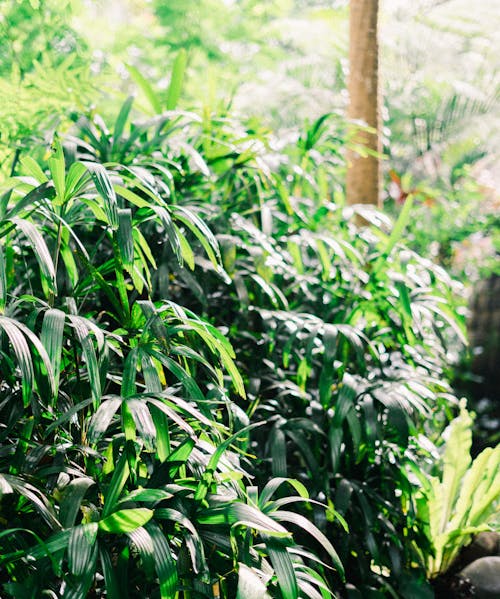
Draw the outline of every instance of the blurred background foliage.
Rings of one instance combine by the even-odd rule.
[[[187,69],[182,92],[182,108],[201,107],[207,111],[231,108],[231,114],[244,120],[258,118],[262,126],[275,130],[277,140],[296,137],[301,124],[329,112],[344,111],[347,99],[346,87],[348,3],[344,0],[324,2],[309,0],[218,0],[170,2],[159,0],[3,0],[0,15],[0,155],[2,176],[8,175],[18,149],[35,140],[46,145],[56,127],[66,129],[72,112],[95,105],[103,115],[112,115],[114,105],[132,93],[139,95],[135,105],[144,113],[155,113],[146,97],[151,83],[161,102],[165,103],[172,63],[180,48],[187,51]],[[421,202],[410,231],[416,246],[467,280],[477,280],[482,272],[497,269],[500,165],[497,140],[500,134],[500,59],[495,49],[499,44],[495,0],[486,0],[471,11],[469,3],[461,0],[383,0],[380,11],[383,112],[384,167],[389,211],[395,209],[408,191],[419,189]]]

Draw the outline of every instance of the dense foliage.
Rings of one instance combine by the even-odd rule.
[[[424,586],[423,573],[411,566],[425,543],[414,507],[412,471],[420,471],[436,437],[428,425],[432,419],[438,431],[454,401],[442,378],[446,341],[462,333],[450,309],[450,283],[444,272],[399,244],[411,207],[410,202],[395,226],[379,213],[363,213],[375,226],[357,231],[345,209],[324,199],[335,192],[340,147],[331,116],[320,120],[280,154],[271,151],[272,139],[245,128],[228,117],[206,117],[169,111],[143,123],[129,123],[132,100],[126,101],[110,131],[99,117],[78,119],[76,133],[63,144],[55,137],[50,158],[41,165],[26,155],[3,197],[2,319],[4,368],[2,454],[3,509],[11,516],[1,538],[6,592],[17,597],[36,589],[83,597],[88,593],[123,596],[156,587],[167,598],[175,592],[248,596],[247,578],[257,579],[273,597],[320,596],[327,587],[341,589],[343,566],[351,589],[371,593]],[[289,496],[282,487],[287,479],[299,496]],[[283,525],[289,523],[296,533],[294,543]],[[295,512],[281,508],[296,503]]]
[[[448,571],[473,533],[498,526],[498,447],[470,459],[472,419],[448,383],[466,340],[463,287],[446,273],[449,269],[470,280],[494,269],[498,227],[494,196],[489,210],[476,211],[485,194],[470,172],[467,142],[451,154],[453,136],[471,109],[478,118],[496,107],[496,91],[473,105],[446,88],[446,98],[431,94],[427,121],[405,109],[406,95],[393,94],[390,99],[392,217],[362,206],[345,207],[343,197],[347,127],[340,111],[314,118],[322,103],[307,104],[310,118],[298,128],[272,132],[255,117],[241,118],[233,108],[221,108],[213,93],[198,112],[177,110],[187,74],[222,65],[232,83],[290,51],[286,76],[302,69],[300,89],[313,88],[314,72],[299,65],[321,70],[321,59],[304,63],[305,47],[279,29],[295,5],[315,23],[323,19],[341,34],[346,13],[342,1],[330,9],[300,0],[186,3],[184,8],[155,1],[145,15],[152,37],[132,53],[133,27],[115,40],[110,56],[93,52],[71,15],[78,3],[61,0],[13,0],[7,3],[2,26],[1,88],[0,275],[0,595],[17,598],[53,597],[283,599],[433,598],[433,584]],[[457,261],[461,245],[477,232],[479,222],[492,247],[485,259]],[[419,165],[446,147],[446,159],[424,183]],[[343,86],[342,38],[339,34],[338,63],[329,75]],[[280,125],[298,122],[294,104],[282,113],[279,93]],[[237,50],[257,61],[238,74]],[[178,50],[168,76],[164,72],[165,48]],[[423,143],[404,147],[410,122]],[[92,105],[100,85],[107,95],[102,112]],[[204,88],[199,78],[191,77],[188,95]],[[139,98],[120,95],[132,82]],[[263,50],[262,38],[273,35],[273,49]],[[117,59],[121,76],[110,74]],[[128,11],[142,7],[130,0]]]

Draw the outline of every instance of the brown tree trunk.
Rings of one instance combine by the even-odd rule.
[[[350,0],[350,8],[349,83],[348,81],[349,100],[348,119],[359,120],[374,131],[356,131],[352,142],[371,152],[380,152],[379,123],[378,57],[378,0]],[[379,205],[380,201],[380,165],[378,157],[371,155],[361,155],[354,150],[349,150],[346,186],[346,199],[348,204],[355,204],[359,203]]]

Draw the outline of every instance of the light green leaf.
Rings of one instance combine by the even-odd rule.
[[[65,196],[65,162],[63,148],[56,134],[54,138],[52,146],[52,154],[48,161],[48,165],[50,170],[57,196],[57,203],[62,204]]]
[[[20,162],[22,166],[24,171],[35,179],[41,184],[48,182],[48,178],[47,177],[37,162],[30,156],[24,156],[20,158]]]
[[[167,110],[174,110],[177,106],[178,101],[181,93],[183,81],[187,63],[187,53],[185,49],[181,49],[176,56],[172,70],[169,88],[168,89],[166,106]]]
[[[152,107],[155,114],[159,114],[162,112],[162,108],[159,96],[154,90],[152,86],[137,68],[132,65],[127,64],[126,67],[135,83],[139,86],[142,91]]]
[[[123,509],[113,513],[103,519],[99,523],[99,529],[105,532],[117,534],[121,534],[128,533],[146,524],[153,517],[154,511],[146,508],[134,508],[132,509]]]

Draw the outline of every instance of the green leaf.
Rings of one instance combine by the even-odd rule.
[[[57,196],[57,203],[62,204],[65,196],[65,162],[63,148],[57,136],[55,134],[52,146],[52,154],[48,161],[48,165],[50,170]]]
[[[174,560],[166,537],[159,526],[155,522],[151,522],[145,527],[150,535],[154,546],[154,552],[155,566],[160,584],[161,599],[169,599],[175,596],[178,589],[178,578],[176,564]]]
[[[178,239],[180,245],[180,249],[183,260],[191,270],[194,270],[195,264],[194,253],[186,238],[179,228],[174,224],[176,235]]]
[[[173,206],[172,209],[175,218],[180,221],[194,234],[205,250],[210,260],[219,273],[223,275],[223,270],[221,264],[221,258],[219,246],[216,238],[203,220],[198,217],[195,213],[181,206]],[[226,274],[225,278],[230,281]]]
[[[185,49],[181,49],[176,56],[172,70],[169,88],[168,89],[166,106],[167,110],[174,110],[177,106],[178,101],[181,93],[183,81],[187,63],[187,53]]]
[[[191,558],[193,569],[196,574],[202,573],[203,577],[209,575],[209,566],[206,561],[203,542],[194,524],[183,514],[175,509],[167,508],[159,508],[155,510],[155,518],[177,523],[183,528],[182,533]]]
[[[131,509],[123,509],[113,513],[103,519],[99,523],[99,529],[105,532],[119,534],[128,533],[144,525],[151,520],[154,513],[153,510],[145,508],[135,508]]]
[[[291,559],[286,547],[280,540],[273,537],[264,537],[267,551],[276,574],[279,586],[283,595],[283,599],[297,599],[299,595],[297,580]]]
[[[9,339],[17,359],[20,369],[22,377],[22,392],[24,407],[28,406],[30,402],[33,390],[33,383],[34,375],[33,364],[28,344],[24,336],[19,329],[17,323],[1,315],[0,320],[0,329],[3,329]]]
[[[141,562],[142,571],[146,578],[153,578],[154,574],[155,558],[155,550],[152,538],[146,529],[141,526],[132,531],[127,533],[139,555]]]
[[[33,189],[11,207],[10,211],[5,215],[5,219],[13,219],[16,215],[20,213],[30,206],[36,207],[42,199],[46,199],[50,200],[54,198],[56,192],[50,181]]]
[[[104,201],[104,211],[106,215],[108,223],[114,231],[118,229],[118,207],[116,194],[108,173],[103,165],[86,161],[81,163],[83,164],[91,176],[97,191]]]
[[[20,158],[20,162],[22,166],[24,171],[38,181],[39,185],[48,182],[48,178],[47,177],[39,165],[32,157],[28,156],[24,156]]]
[[[459,416],[453,420],[448,430],[449,437],[448,437],[443,458],[442,488],[443,490],[443,510],[438,530],[443,532],[448,525],[458,494],[459,488],[471,462],[470,454],[470,450],[472,442],[472,435],[471,431],[472,423],[472,419],[466,410],[462,410]]]
[[[152,449],[156,434],[156,429],[146,402],[138,399],[129,398],[121,404],[127,406],[134,421],[138,434],[144,441],[147,448]]]
[[[107,599],[126,599],[123,594],[117,579],[117,571],[112,562],[111,557],[107,549],[103,547],[99,547],[99,552],[105,584]]]
[[[7,300],[7,286],[6,265],[5,256],[3,250],[2,245],[0,245],[0,314],[4,313]]]
[[[117,239],[118,245],[123,262],[125,266],[130,268],[133,264],[134,260],[134,241],[133,236],[132,213],[130,209],[118,209],[118,224]]]
[[[31,244],[34,254],[39,264],[42,275],[52,294],[56,295],[56,276],[53,261],[47,246],[40,232],[34,224],[24,219],[15,217],[10,219],[17,228],[21,230]]]
[[[65,313],[57,309],[50,309],[45,312],[42,326],[41,337],[41,341],[47,351],[54,376],[55,386],[55,397],[59,388],[59,382],[64,328],[66,317]]]
[[[126,67],[135,83],[140,87],[150,104],[155,114],[159,114],[162,112],[162,108],[159,96],[154,90],[151,84],[147,80],[140,72],[137,68],[132,65],[127,64]]]
[[[270,437],[270,453],[273,476],[285,478],[287,474],[287,460],[286,441],[285,434],[281,427],[280,428],[277,424],[272,430]]]
[[[68,566],[73,575],[80,577],[92,578],[94,574],[96,558],[97,558],[97,547],[95,546],[97,538],[98,525],[95,521],[84,525],[72,527],[68,545]]]
[[[12,490],[20,494],[28,500],[38,512],[52,530],[61,528],[60,524],[55,514],[53,506],[49,502],[46,496],[33,485],[27,482],[21,477],[5,474],[2,476],[3,480],[3,486],[9,485]]]
[[[195,501],[203,501],[205,498],[209,487],[212,482],[217,465],[223,454],[228,448],[233,443],[252,429],[262,424],[260,423],[255,423],[244,428],[232,435],[227,439],[216,447],[210,459],[206,469],[195,493]]]
[[[333,546],[328,539],[311,521],[299,514],[282,510],[277,510],[271,514],[273,518],[281,522],[287,522],[298,526],[302,531],[306,532],[313,537],[328,554],[331,558],[332,562],[343,580],[345,580],[345,574],[343,566],[337,553]]]
[[[169,492],[162,489],[146,488],[140,488],[132,491],[125,496],[123,498],[119,503],[124,503],[132,501],[136,502],[140,502],[140,501],[156,503],[172,497],[172,493]],[[154,513],[157,515],[158,510]]]
[[[80,162],[74,162],[70,167],[68,173],[66,177],[66,181],[65,200],[71,199],[75,194],[79,192],[81,188],[85,183],[84,177],[87,172],[85,165]]]
[[[67,317],[71,325],[74,329],[79,342],[80,342],[85,360],[90,388],[95,407],[99,405],[102,393],[99,366],[96,353],[92,339],[91,332],[95,335],[101,338],[101,346],[103,343],[102,331],[88,319],[68,313]]]
[[[282,526],[269,516],[265,514],[255,507],[235,500],[233,503],[227,503],[214,507],[206,508],[198,513],[197,521],[208,526],[227,524],[234,526],[245,526],[266,535],[281,538],[290,538],[291,534]]]
[[[73,480],[64,488],[62,502],[61,500],[59,511],[59,518],[63,527],[65,528],[69,528],[75,525],[76,518],[81,509],[82,501],[88,489],[95,484],[95,481],[89,478],[78,478]]]
[[[260,494],[259,501],[259,505],[264,508],[279,487],[286,483],[292,487],[297,492],[302,499],[309,499],[309,493],[303,483],[295,479],[280,477],[276,477],[267,482]]]
[[[156,448],[159,461],[164,462],[167,458],[171,450],[170,443],[170,436],[169,431],[170,423],[166,414],[153,405],[150,408],[151,415],[156,429]]]
[[[113,475],[105,497],[104,505],[102,515],[105,519],[113,509],[125,485],[130,473],[126,452],[123,452],[118,461],[115,467]]]
[[[124,130],[126,124],[134,101],[134,96],[129,96],[123,104],[121,108],[117,118],[115,122],[113,133],[113,141],[112,145],[111,154],[113,155],[117,147]]]
[[[382,256],[380,260],[384,261],[387,256],[389,256],[397,242],[401,239],[405,229],[410,219],[414,201],[414,197],[410,193],[407,197],[402,210],[395,224],[385,247],[382,252]],[[379,261],[374,269],[375,272],[381,267],[382,263]]]

